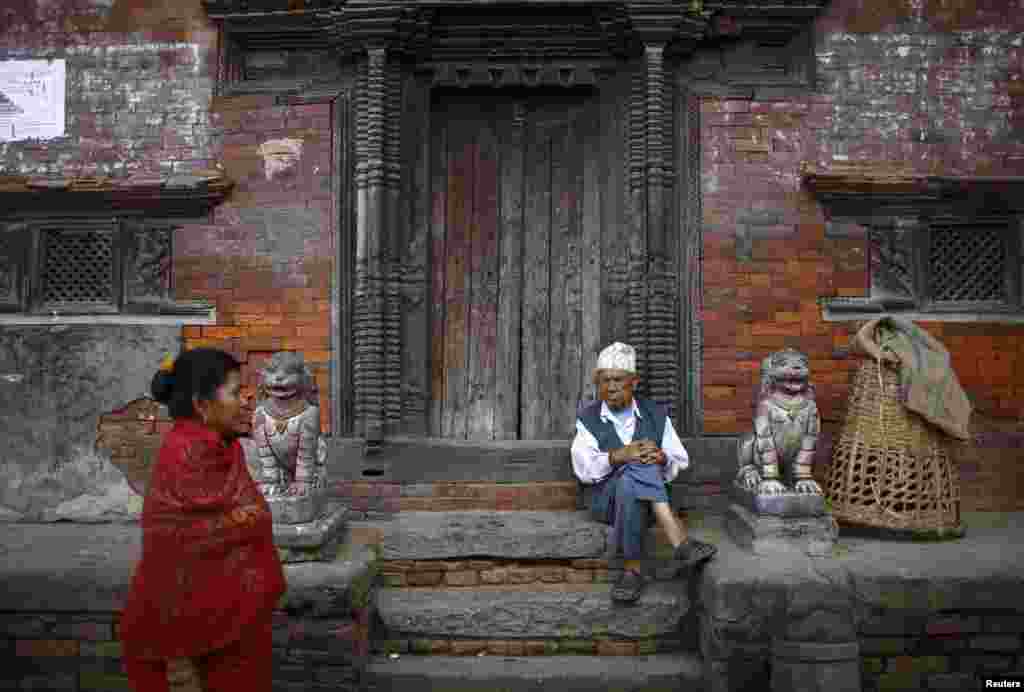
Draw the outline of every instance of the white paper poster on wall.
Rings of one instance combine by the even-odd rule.
[[[65,109],[66,63],[64,59],[51,60],[0,60],[0,142],[22,140],[31,138],[46,139],[65,135]]]

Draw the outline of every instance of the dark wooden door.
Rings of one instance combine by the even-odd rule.
[[[432,273],[431,435],[460,439],[563,439],[572,435],[578,400],[592,396],[588,378],[601,333],[601,196],[609,194],[600,156],[600,107],[589,93],[562,91],[520,99],[491,92],[436,96],[431,119]]]

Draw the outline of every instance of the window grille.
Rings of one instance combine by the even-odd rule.
[[[932,299],[938,302],[961,301],[991,301],[1003,303],[1009,302],[1006,279],[1008,255],[1006,227],[938,225],[931,228],[931,240],[928,255],[928,272],[930,277]]]
[[[43,258],[41,275],[42,283],[42,299],[44,303],[77,303],[110,304],[114,301],[114,236],[111,228],[75,229],[71,230],[47,228],[42,231]]]

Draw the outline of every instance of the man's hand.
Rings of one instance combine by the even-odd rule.
[[[614,466],[630,463],[652,464],[661,465],[666,463],[667,457],[653,442],[646,440],[635,442],[609,453],[609,462]]]

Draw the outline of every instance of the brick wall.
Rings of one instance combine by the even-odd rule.
[[[1024,14],[1007,3],[923,3],[839,0],[816,22],[817,88],[809,95],[781,100],[707,98],[702,101],[702,169],[705,234],[704,298],[704,401],[706,434],[737,434],[750,430],[761,358],[777,349],[792,346],[809,354],[825,431],[821,461],[829,459],[827,441],[839,431],[858,360],[845,350],[859,323],[825,323],[816,300],[823,297],[867,295],[868,277],[865,238],[826,238],[822,208],[800,186],[799,167],[804,160],[826,169],[831,163],[864,162],[906,166],[931,174],[1024,175],[1024,47],[1020,42]],[[983,324],[921,323],[952,352],[954,368],[977,409],[973,428],[982,448],[963,452],[964,509],[1024,509],[1024,480],[1016,471],[1020,458],[1017,422],[1024,408],[1024,328]]]
[[[1021,641],[1024,630],[1024,612],[1002,610],[974,611],[944,611],[928,615],[907,611],[889,610],[875,613],[861,625],[861,644],[863,688],[867,692],[894,690],[961,690],[980,689],[978,678],[1024,673],[1024,646]]]
[[[331,144],[330,105],[277,106],[273,96],[214,98],[218,37],[199,0],[156,2],[149,0],[78,0],[58,3],[18,2],[0,13],[0,59],[67,59],[66,137],[0,143],[0,173],[152,177],[220,166],[238,184],[229,203],[218,209],[207,224],[182,226],[175,234],[175,286],[178,299],[207,299],[217,305],[218,326],[185,329],[186,348],[207,345],[233,352],[242,362],[246,392],[253,390],[260,362],[276,350],[301,350],[314,371],[322,393],[322,420],[327,431],[330,412],[328,377],[331,234],[330,210]],[[303,144],[297,165],[270,179],[259,145],[275,139],[291,139]]]
[[[60,58],[67,59],[66,136],[45,141],[33,140],[0,143],[0,172],[10,175],[58,173],[68,175],[126,176],[177,173],[213,167],[219,154],[209,129],[209,110],[214,81],[216,35],[197,0],[157,3],[134,0],[112,3],[108,0],[77,0],[48,3],[25,1],[4,4],[0,17],[0,59],[31,59]]]
[[[183,299],[205,298],[217,304],[218,326],[184,328],[185,347],[209,346],[230,351],[242,362],[244,394],[254,392],[261,363],[278,350],[300,351],[313,372],[320,390],[322,428],[327,433],[330,428],[329,366],[330,358],[330,285],[332,248],[331,197],[331,104],[277,106],[272,95],[214,98],[212,117],[218,137],[224,142],[223,166],[237,185],[229,201],[217,209],[210,225],[183,229],[176,238],[175,277]],[[269,178],[260,148],[265,142],[286,139],[301,143],[301,154],[293,168]]]
[[[4,689],[44,689],[53,692],[131,692],[123,667],[118,628],[119,615],[111,613],[0,613],[0,649],[9,654],[5,659],[8,663],[0,673],[0,686]],[[344,616],[316,617],[275,613],[273,627],[274,653],[274,692],[308,691],[333,692],[359,689],[359,674],[369,653],[370,610],[364,606]]]

